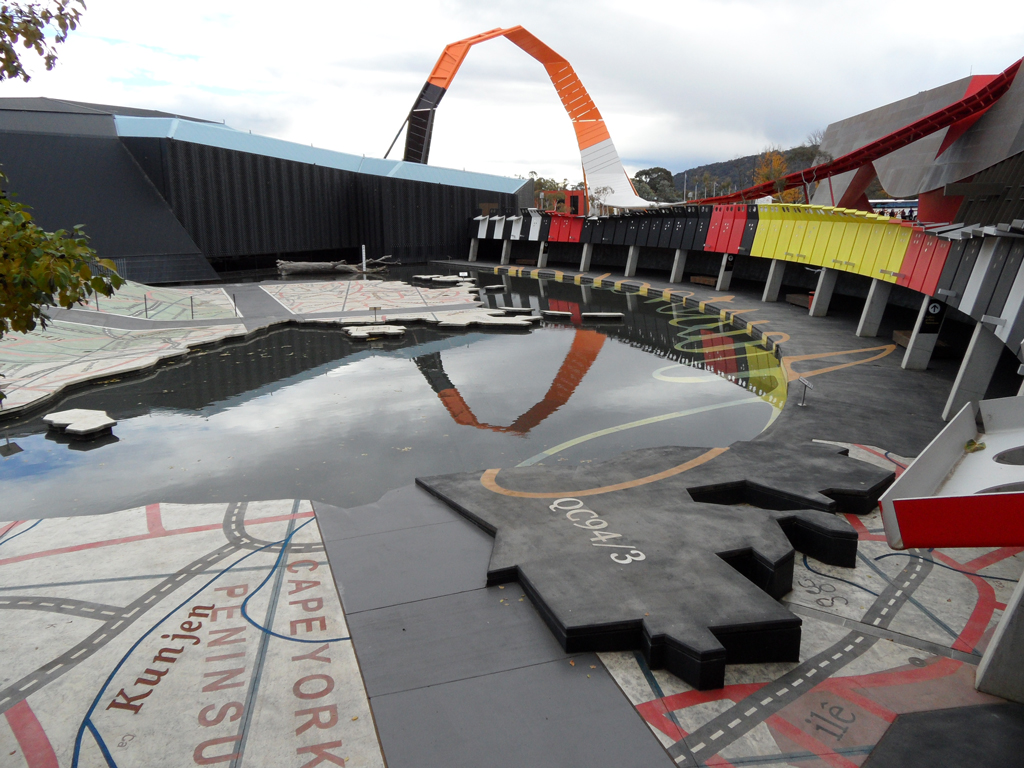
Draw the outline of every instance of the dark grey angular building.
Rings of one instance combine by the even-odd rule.
[[[49,231],[82,223],[99,255],[113,259],[124,277],[149,284],[214,279],[218,273],[270,266],[278,258],[357,260],[364,244],[369,257],[391,255],[404,263],[464,254],[466,219],[481,212],[512,211],[532,203],[532,181],[334,152],[234,130],[222,124],[162,112],[42,98],[0,98],[0,164],[18,201],[30,206],[37,221]]]

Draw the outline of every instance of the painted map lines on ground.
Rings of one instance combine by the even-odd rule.
[[[783,602],[792,613],[850,629],[855,629],[870,635],[937,656],[941,656],[977,666],[981,659],[980,655],[963,652],[938,643],[922,639],[877,626],[869,625],[854,619],[848,618],[797,603]]]
[[[820,682],[861,656],[879,639],[855,630],[835,644],[802,663],[790,672],[737,703],[669,748],[669,752],[679,765],[698,766],[774,715],[795,702]],[[862,622],[874,626],[887,626],[931,571],[931,561],[910,562],[897,577],[890,582],[864,615]]]
[[[183,528],[166,530],[163,534],[148,533],[69,546],[0,559],[0,566],[7,564],[65,554],[91,549],[130,543],[169,536],[177,536],[220,529],[224,528],[224,523],[193,526]],[[272,515],[246,521],[248,525],[266,524],[285,521],[290,519],[290,515]],[[243,531],[238,537],[245,542],[244,548],[248,548],[256,540]],[[297,514],[298,518],[314,517],[314,513],[310,511]]]
[[[41,523],[42,519],[35,521],[31,526],[0,541],[0,546],[30,531]],[[13,529],[18,523],[27,521],[18,521],[5,529],[4,534]]]
[[[241,614],[246,621],[265,635],[293,642],[319,644],[350,640],[350,637],[343,637],[311,640],[285,636],[271,630],[273,617],[271,612],[265,622],[265,626],[261,625],[252,619],[248,612],[248,604],[250,599],[260,592],[272,576],[277,575],[275,591],[272,600],[272,605],[276,606],[276,596],[279,589],[280,581],[283,577],[283,572],[280,567],[294,535],[299,529],[288,534],[275,562],[270,571],[253,592],[246,596],[241,608]],[[303,524],[300,529],[313,521],[311,520]],[[289,522],[290,529],[295,520]],[[296,548],[295,552],[304,551]]]
[[[174,575],[170,573],[153,573],[119,577],[113,577],[72,581],[39,583],[27,585],[5,586],[0,586],[0,592],[7,592],[31,589],[47,589],[61,587],[134,581],[149,581],[167,578]],[[266,567],[260,566],[234,568],[234,572],[264,571]],[[329,561],[325,560],[312,560],[318,565],[328,565]]]
[[[229,768],[238,768],[245,752],[251,722],[256,710],[255,704],[257,695],[262,679],[263,671],[271,634],[263,631],[259,637],[259,642],[252,673],[245,693],[244,708],[245,716],[240,719],[237,732],[237,744]],[[247,609],[249,600],[266,582],[270,577],[276,574],[274,586],[267,608],[264,624],[268,627],[272,627],[276,613],[285,570],[278,570],[278,566],[288,550],[295,531],[295,519],[288,522],[285,538],[273,567],[255,591],[246,596],[242,604],[241,611],[243,618],[258,629],[263,630],[260,626],[249,617]],[[293,515],[298,511],[299,500],[295,499],[291,510]]]
[[[148,609],[161,600],[171,591],[218,561],[239,550],[231,544],[226,544],[195,560],[172,576],[149,590],[123,609],[122,616],[106,621],[99,629],[65,652],[0,691],[0,713],[30,696],[93,655],[145,614]]]
[[[936,625],[952,638],[956,640],[959,636],[957,632],[935,615],[932,611],[925,607],[922,603],[912,596],[908,596],[909,602],[917,608]],[[864,562],[878,574],[883,579],[891,585],[892,581],[889,576],[862,553],[858,551],[858,558]],[[935,564],[932,560],[922,558],[921,562],[928,563],[930,567]],[[910,563],[906,567],[910,567]]]
[[[57,598],[50,596],[20,596],[16,597],[0,597],[0,610],[30,610],[48,612],[106,621],[126,617],[126,611],[122,607],[68,598]]]
[[[163,616],[136,640],[111,671],[99,691],[81,723],[76,738],[71,768],[78,768],[83,737],[86,728],[92,733],[105,757],[111,765],[115,765],[100,734],[91,721],[92,714],[113,678],[126,661],[141,643],[145,639],[159,626],[204,590],[240,563],[266,549],[287,543],[287,538],[275,542],[271,542],[260,548],[249,552],[220,571]],[[227,544],[214,552],[198,560],[179,573],[184,573],[186,569],[192,572],[187,575],[189,579],[201,572],[194,567],[197,563],[202,565],[202,570],[206,570],[212,562],[206,563],[220,552],[225,551],[218,559],[222,559],[231,553],[238,552],[239,548],[231,544]],[[298,527],[296,531],[314,521],[310,519]],[[286,516],[290,520],[294,520],[294,516]]]
[[[30,768],[59,768],[59,763],[48,736],[27,701],[21,701],[13,707],[7,710],[4,714],[9,726],[15,737],[21,750],[24,760]]]
[[[933,564],[939,567],[958,573],[970,576],[975,576],[986,579],[1015,583],[1019,583],[1018,579],[989,575],[966,570],[958,569],[948,565],[932,560]],[[909,554],[904,552],[894,552],[875,557],[875,561],[891,557],[902,557],[915,558],[925,560],[929,559],[922,556]]]
[[[269,545],[279,543],[256,538],[247,532],[245,516],[248,506],[248,502],[234,502],[229,505],[223,523],[223,532],[228,541],[240,549],[262,549]],[[325,551],[323,544],[299,544],[291,546],[293,551],[305,553]],[[293,520],[299,517],[314,517],[314,512],[298,514],[296,505],[293,509],[292,514],[277,516],[279,520]]]

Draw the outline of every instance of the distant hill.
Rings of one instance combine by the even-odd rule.
[[[760,153],[726,161],[708,164],[686,170],[686,191],[693,192],[696,184],[700,187],[698,197],[710,196],[715,189],[721,194],[724,187],[734,191],[752,186],[754,172]],[[794,172],[811,166],[817,153],[817,146],[798,146],[782,152],[786,160],[788,172]],[[677,191],[682,192],[684,188],[684,172],[673,174],[673,181]],[[706,183],[709,190],[705,196],[703,188]]]
[[[753,185],[753,175],[758,160],[762,154],[755,154],[726,161],[697,166],[686,171],[686,191],[692,194],[697,186],[697,197],[710,196],[714,193],[723,194],[725,190],[736,191]],[[817,145],[803,145],[781,151],[785,158],[789,174],[812,166],[818,150]],[[876,177],[869,186],[866,192],[869,199],[883,199],[889,197]],[[681,194],[684,190],[684,172],[673,174],[673,182],[676,189]],[[707,192],[703,191],[706,184]]]

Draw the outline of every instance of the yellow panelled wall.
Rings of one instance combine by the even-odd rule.
[[[852,209],[809,205],[758,204],[758,227],[751,248],[750,256],[788,261],[852,272],[894,283],[898,278],[888,273],[898,273],[914,228],[902,224],[900,220]]]

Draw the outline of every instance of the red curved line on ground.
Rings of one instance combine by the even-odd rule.
[[[23,699],[4,713],[10,727],[15,736],[23,754],[24,759],[30,768],[59,768],[59,763],[48,737],[27,701]]]
[[[148,533],[64,547],[2,559],[0,559],[0,566],[23,561],[109,546],[177,535],[223,529],[223,523],[210,524],[170,530],[160,534]],[[246,526],[251,525],[284,521],[314,516],[313,512],[264,517],[245,521]]]
[[[498,426],[480,422],[455,387],[437,392],[439,398],[457,424],[498,432],[525,435],[560,408],[566,404],[593,364],[603,346],[606,336],[593,330],[577,329],[573,342],[549,389],[542,399],[508,426]]]
[[[973,583],[978,593],[978,600],[967,622],[953,646],[954,649],[969,653],[973,652],[985,633],[994,613],[996,600],[994,588],[983,577],[971,574],[964,574]],[[964,567],[960,562],[938,551],[934,551],[935,558],[954,568]]]
[[[7,524],[7,525],[0,529],[0,537],[3,537],[7,532],[11,530],[18,525],[25,521],[21,520],[17,520]]]
[[[856,764],[837,754],[827,746],[795,725],[776,714],[766,719],[766,724],[787,738],[809,751],[817,755],[820,760],[836,768],[858,768]]]

